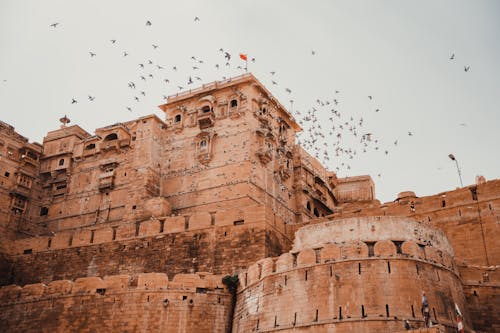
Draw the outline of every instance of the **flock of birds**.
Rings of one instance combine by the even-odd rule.
[[[387,155],[401,143],[402,138],[396,138],[385,143],[367,128],[364,117],[355,117],[346,113],[341,110],[341,94],[339,90],[334,90],[330,98],[317,99],[307,111],[293,110],[294,100],[290,98],[291,112],[303,129],[297,136],[297,143],[328,167],[333,168],[338,172],[350,173],[351,167],[351,161],[361,154],[376,152]],[[227,50],[220,48],[218,54],[218,62],[209,64],[206,60],[193,56],[189,57],[190,66],[186,68],[175,65],[166,66],[147,59],[133,65],[138,72],[137,76],[127,81],[132,103],[124,107],[131,113],[137,104],[145,98],[151,85],[160,82],[170,88],[180,92],[203,80],[198,73],[205,71],[209,68],[218,71],[222,74],[225,68],[233,68],[245,73],[248,69],[247,55],[234,56]],[[366,97],[373,107],[369,112],[376,114],[380,112],[381,108],[374,105],[376,99],[371,94]],[[271,86],[279,86],[276,71],[269,71]],[[181,82],[175,82],[169,75],[185,72],[185,80]],[[116,39],[109,39],[110,45],[116,47],[121,43]],[[292,98],[292,89],[283,86],[284,91]],[[89,53],[89,58],[94,58],[99,55],[92,49]],[[155,43],[150,43],[153,52],[161,46]],[[96,97],[88,94],[86,99],[90,102],[94,101]],[[70,104],[79,104],[78,98],[73,97]],[[408,129],[406,137],[414,137],[413,131]],[[145,23],[146,28],[152,26],[152,22],[148,19]],[[122,57],[129,57],[129,51],[122,51]],[[58,27],[60,23],[54,23],[49,26],[54,29]],[[466,73],[471,69],[468,65],[463,67]],[[455,53],[449,57],[450,62],[455,59]],[[311,56],[316,56],[317,52],[311,49]],[[250,63],[255,63],[257,59],[250,57]],[[200,18],[195,16],[194,23],[199,22]],[[222,75],[223,80],[229,78]],[[168,99],[163,94],[162,99]]]

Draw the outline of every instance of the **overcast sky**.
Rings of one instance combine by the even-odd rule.
[[[329,152],[328,168],[338,172],[339,177],[369,174],[375,180],[377,197],[383,202],[394,200],[399,192],[412,189],[419,197],[453,189],[460,185],[456,165],[447,157],[451,152],[457,157],[465,185],[474,184],[476,174],[491,179],[500,177],[500,103],[500,1],[259,1],[76,1],[0,0],[0,118],[32,141],[41,141],[47,132],[59,127],[58,119],[65,114],[75,123],[92,133],[96,128],[154,113],[165,119],[157,106],[163,102],[163,96],[179,92],[178,85],[188,89],[223,77],[241,74],[239,52],[247,53],[256,62],[249,62],[249,69],[287,108],[300,112],[299,119],[314,107],[325,137],[316,143]],[[335,119],[336,131],[344,121],[357,124],[362,117],[364,125],[356,127],[357,137],[346,131],[339,146],[357,152],[351,160],[345,153],[335,157],[336,134],[329,122],[332,107],[341,114],[341,119]],[[370,133],[378,142],[364,148],[359,141],[359,135]],[[231,54],[230,67],[226,66],[220,47]],[[325,105],[336,98],[338,105]],[[136,89],[128,88],[128,82],[134,82]],[[189,75],[195,83],[188,84]],[[305,121],[304,129],[312,125]]]

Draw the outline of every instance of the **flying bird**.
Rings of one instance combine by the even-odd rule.
[[[200,21],[199,17],[196,16],[194,19],[195,23],[197,21]]]
[[[73,98],[71,102],[71,104],[75,104],[79,102],[77,100]]]
[[[138,65],[142,68],[144,68],[144,64],[143,65],[142,63]]]
[[[109,41],[113,44],[115,44],[117,40],[115,39],[113,39]]]
[[[160,46],[153,44],[152,44],[152,46],[155,50],[156,49]]]
[[[227,52],[225,52],[224,57],[229,61],[231,59],[231,55]]]
[[[286,88],[285,91],[290,94],[292,91],[288,88]]]
[[[369,95],[368,97],[371,101],[372,100],[372,96]]]
[[[315,55],[316,53],[313,49],[311,52],[312,55]]]
[[[470,67],[471,66],[464,66],[464,71],[467,72],[469,71]]]
[[[413,136],[413,133],[410,131],[408,131],[408,136]]]
[[[275,71],[271,71],[270,73],[271,75],[275,75],[276,72]]]
[[[148,20],[146,23],[146,26],[151,26],[152,25],[151,21]]]
[[[58,27],[56,26],[60,24],[57,22],[52,24],[49,26],[55,28]]]
[[[123,53],[123,57],[125,57],[129,55],[127,54],[129,53],[125,52]]]
[[[90,95],[88,95],[88,99],[91,101],[94,101],[95,97]]]
[[[455,58],[455,54],[453,53],[450,57],[449,59],[452,60]]]
[[[95,57],[96,55],[96,53],[90,52],[89,53],[91,57]]]
[[[132,109],[130,107],[126,107],[127,110],[131,112],[132,112]]]

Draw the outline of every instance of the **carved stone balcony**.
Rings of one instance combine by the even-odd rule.
[[[100,191],[104,191],[108,190],[113,189],[114,185],[114,171],[110,171],[104,173],[99,176],[99,189]]]
[[[213,126],[215,121],[215,116],[213,112],[214,111],[205,112],[201,111],[199,112],[198,113],[198,122],[200,129],[204,129]]]

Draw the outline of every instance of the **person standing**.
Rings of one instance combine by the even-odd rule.
[[[425,293],[423,290],[422,295],[421,306],[421,310],[424,320],[425,327],[430,327],[430,307]]]

